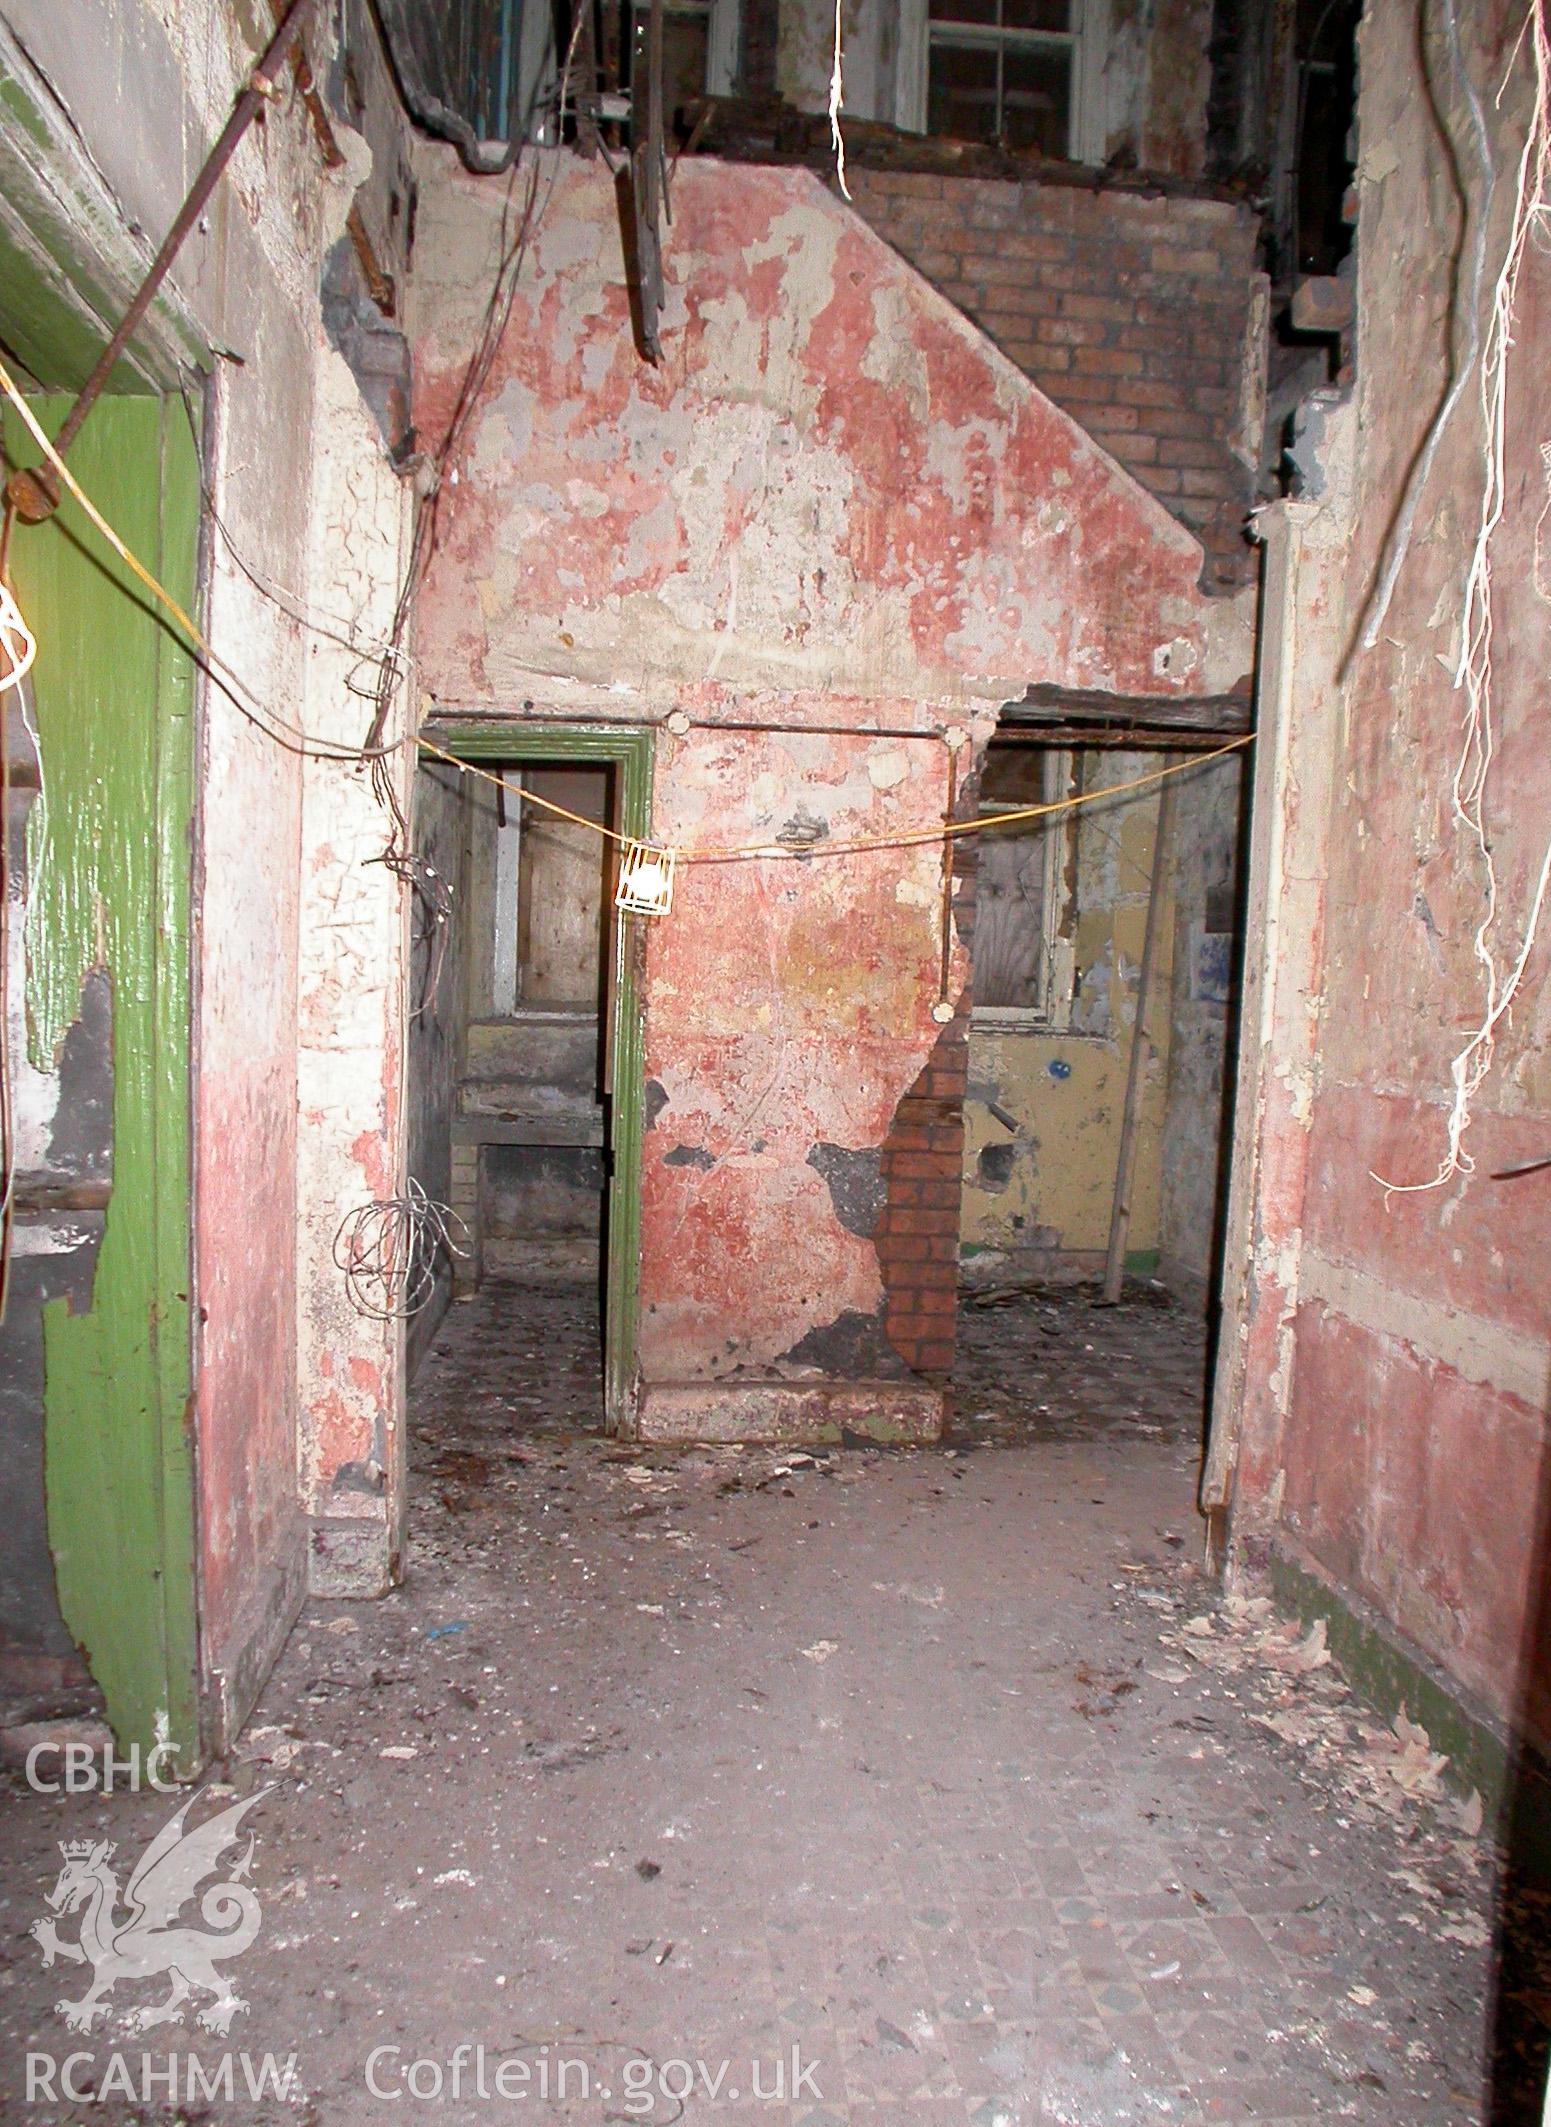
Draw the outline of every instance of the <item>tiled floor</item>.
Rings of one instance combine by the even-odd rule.
[[[271,1787],[251,1816],[263,1930],[232,1972],[248,2005],[227,2042],[177,2025],[137,2038],[118,2025],[72,2041],[51,2005],[80,1986],[76,1967],[45,1971],[28,1929],[59,1866],[55,1838],[113,1837],[130,1860],[168,1812],[157,1798],[4,1799],[0,2088],[13,2094],[28,2050],[88,2048],[100,2081],[114,2051],[295,2053],[292,2099],[184,2115],[317,2121],[718,2119],[785,2127],[1117,2127],[1133,2122],[1503,2123],[1484,2094],[1492,1955],[1489,1858],[1448,1807],[1351,1780],[1338,1754],[1312,1762],[1255,1717],[1342,1692],[1265,1619],[1225,1612],[1193,1568],[1201,1347],[1188,1322],[1146,1304],[1106,1313],[1069,1298],[968,1311],[955,1443],[924,1453],[639,1452],[591,1433],[596,1331],[586,1294],[492,1292],[452,1313],[417,1390],[415,1532],[409,1586],[387,1604],[314,1606],[296,1632],[228,1777],[236,1790]],[[4,2119],[59,2119],[68,2107],[10,2104]],[[112,2100],[80,2117],[150,2118]]]

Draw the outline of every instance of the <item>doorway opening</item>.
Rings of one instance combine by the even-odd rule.
[[[438,728],[434,743],[457,761],[427,754],[417,776],[413,824],[417,867],[409,1026],[409,1175],[433,1201],[449,1206],[458,1253],[439,1261],[430,1302],[409,1322],[408,1361],[412,1379],[433,1342],[444,1358],[455,1344],[501,1348],[509,1414],[519,1424],[562,1424],[568,1430],[628,1431],[634,1400],[642,1071],[637,926],[614,909],[619,837],[647,838],[652,737],[648,731],[479,724]],[[461,1313],[442,1337],[447,1308]]]
[[[1225,1093],[1237,1017],[1241,768],[1236,754],[1185,766],[1179,754],[1220,744],[1218,735],[1175,732],[1149,747],[1142,736],[1005,720],[989,747],[978,800],[984,814],[1081,802],[975,839],[972,1008],[965,1127],[957,1424],[974,1417],[981,1438],[1136,1430],[1201,1445],[1204,1436],[1210,1321],[1220,1247]]]

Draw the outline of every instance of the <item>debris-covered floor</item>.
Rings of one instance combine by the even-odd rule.
[[[1144,1302],[1106,1312],[1071,1294],[965,1310],[959,1413],[950,1447],[932,1452],[638,1451],[596,1433],[594,1312],[584,1292],[492,1290],[452,1311],[418,1385],[410,1583],[388,1603],[309,1608],[209,1809],[267,1786],[247,1821],[262,1928],[229,1974],[244,2003],[225,2038],[185,2020],[136,2034],[123,2013],[166,1987],[125,1976],[91,2035],[71,2035],[52,2005],[86,1990],[83,1965],[44,1961],[33,1928],[62,1864],[55,1840],[113,1839],[121,1880],[174,1805],[162,1797],[6,1797],[0,1888],[5,2119],[75,2116],[64,2103],[18,2103],[26,2053],[84,2054],[74,2083],[105,2092],[81,2118],[164,2117],[165,2081],[143,2109],[122,2094],[144,2059],[236,2057],[236,2091],[266,2052],[296,2060],[287,2101],[185,2106],[184,2117],[609,2121],[729,2118],[781,2127],[1244,2121],[1504,2122],[1486,2098],[1494,1961],[1491,1854],[1416,1734],[1389,1734],[1354,1708],[1323,1650],[1254,1604],[1223,1605],[1194,1569],[1201,1338],[1183,1316]]]

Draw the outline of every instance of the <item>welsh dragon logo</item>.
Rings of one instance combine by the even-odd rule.
[[[88,1840],[59,1842],[64,1864],[46,1901],[54,1915],[82,1914],[77,1942],[62,1939],[55,1918],[38,1919],[29,1930],[43,1950],[45,1968],[59,1960],[92,1966],[92,1984],[81,1998],[60,2000],[55,2007],[74,2031],[89,2031],[116,1985],[166,1975],[171,1985],[165,1998],[132,2011],[130,2022],[137,2031],[177,2019],[195,1990],[214,1997],[196,2016],[203,2029],[225,2036],[235,2015],[247,2007],[215,1962],[238,1957],[253,1944],[262,1922],[259,1901],[247,1882],[256,1841],[250,1832],[245,1853],[223,1880],[206,1889],[198,1911],[212,1931],[175,1923],[204,1880],[218,1870],[225,1850],[237,1843],[242,1817],[271,1790],[267,1786],[188,1831],[184,1823],[198,1796],[191,1797],[155,1835],[123,1889],[124,1915],[119,1913],[120,1891],[112,1844]]]

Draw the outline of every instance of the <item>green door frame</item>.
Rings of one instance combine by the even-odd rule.
[[[605,1315],[605,1413],[610,1432],[628,1432],[633,1412],[637,1349],[642,1147],[644,1120],[644,1032],[638,942],[631,919],[624,919],[613,1019],[609,1145],[610,1157]],[[618,772],[618,826],[624,835],[643,842],[649,838],[655,734],[650,727],[552,724],[485,720],[437,720],[426,731],[438,746],[469,762],[532,760],[550,764],[609,764]]]
[[[193,985],[191,912],[196,676],[191,658],[69,498],[45,527],[15,529],[10,560],[20,599],[41,644],[32,682],[48,798],[28,817],[30,914],[27,1007],[33,1058],[46,1069],[78,1010],[82,978],[105,965],[113,988],[112,1187],[88,1310],[76,1316],[62,1300],[43,1311],[47,1519],[61,1612],[86,1655],[119,1744],[151,1745],[165,1728],[181,1772],[192,1775],[201,1757],[194,1478],[191,1206]],[[144,276],[144,253],[53,91],[7,25],[0,21],[0,309],[9,348],[54,395],[31,402],[46,428],[56,426]],[[191,612],[196,601],[201,472],[182,393],[214,360],[203,330],[169,283],[158,294],[72,451],[72,467],[143,559]],[[37,450],[12,415],[5,422],[6,455],[33,464]]]
[[[79,1008],[82,982],[94,967],[106,968],[112,987],[112,1184],[89,1308],[79,1315],[62,1299],[44,1308],[46,1512],[61,1612],[103,1694],[117,1740],[149,1747],[164,1731],[186,1772],[199,1761],[191,1337],[191,826],[193,814],[194,666],[185,648],[146,606],[134,581],[68,497],[47,524],[15,532],[10,558],[19,597],[40,642],[32,683],[47,799],[29,815],[28,1018],[33,1061],[48,1071]],[[194,600],[200,485],[194,442],[182,403],[167,397],[118,396],[102,399],[77,440],[71,466],[134,548],[185,605]],[[6,459],[31,465],[40,456],[12,416],[5,421]],[[65,393],[32,400],[45,428],[58,427],[71,401]]]

